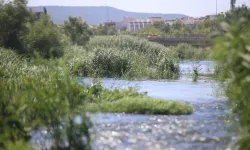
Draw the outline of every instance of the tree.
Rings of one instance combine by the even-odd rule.
[[[160,35],[161,33],[161,31],[157,28],[152,25],[146,25],[146,27],[142,29],[136,31],[135,34],[141,36],[147,36],[156,35]]]
[[[86,22],[82,21],[82,19],[81,18],[73,17],[70,16],[68,21],[65,21],[63,26],[65,34],[70,37],[73,43],[73,44],[84,45],[88,42],[90,38],[93,34]]]
[[[99,25],[95,28],[93,30],[94,34],[97,35],[107,35],[107,26],[105,25],[99,24],[101,25]]]
[[[250,19],[250,8],[245,5],[240,6],[242,7],[237,7],[232,10],[225,13],[224,20],[225,21],[229,23],[235,20],[236,19],[240,18],[238,17],[243,17],[247,19]]]
[[[0,0],[0,7],[3,6],[4,2],[4,0]]]
[[[109,27],[108,30],[107,34],[109,35],[113,35],[117,34],[116,29],[113,27]]]
[[[25,25],[29,20],[31,18],[31,14],[26,5],[28,1],[24,0],[16,0],[3,4],[0,8],[0,46],[7,48],[14,49],[18,51],[19,52],[23,52],[24,50],[23,44],[22,41],[22,35],[24,35],[27,31],[27,29]]]
[[[236,0],[230,0],[231,2],[231,9],[234,9],[235,7]]]
[[[240,132],[241,139],[238,142],[239,146],[238,150],[246,150],[250,149],[250,91],[249,93],[250,85],[250,31],[249,8],[242,7],[240,8],[236,8],[225,14],[229,14],[230,16],[226,16],[226,20],[221,24],[225,33],[216,39],[213,48],[213,55],[218,65],[218,74],[219,78],[224,86],[225,94],[229,97],[229,101],[231,105],[233,111],[239,119],[239,124],[241,125]],[[245,16],[243,14],[249,14]]]
[[[47,11],[46,7],[43,7],[43,12],[46,16],[47,15]]]
[[[93,30],[94,34],[97,35],[113,35],[117,34],[117,33],[116,29],[112,26],[108,27],[109,26],[101,24],[99,25],[95,28]]]
[[[169,24],[165,24],[165,22],[163,21],[157,21],[153,23],[153,26],[161,31],[161,32],[166,33],[170,32],[170,28]]]
[[[61,34],[58,30],[51,22],[50,17],[44,14],[42,14],[40,19],[34,22],[27,25],[28,29],[29,32],[24,36],[24,40],[25,48],[26,53],[32,56],[38,53],[40,57],[44,58],[59,57],[63,55],[63,52],[61,40]]]
[[[177,21],[173,23],[171,27],[172,29],[176,30],[180,30],[183,26],[183,24],[179,21]]]

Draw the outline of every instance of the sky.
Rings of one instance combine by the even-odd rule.
[[[139,12],[158,13],[173,13],[184,14],[190,16],[196,17],[214,14],[216,14],[216,0],[29,0],[29,6],[45,6],[49,5],[58,6],[105,6],[105,5],[113,7],[127,11]],[[217,9],[218,13],[223,12],[224,12],[230,9],[230,0],[217,0]],[[250,0],[237,0],[237,5],[241,5],[244,4],[248,6],[250,6]]]

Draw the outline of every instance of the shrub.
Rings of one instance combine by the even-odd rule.
[[[18,147],[29,147],[27,144],[31,137],[30,138],[31,131],[39,130],[39,129],[44,128],[53,135],[54,144],[57,148],[62,147],[67,147],[64,143],[69,143],[68,147],[78,149],[90,149],[90,138],[88,130],[91,124],[86,116],[83,113],[82,107],[88,98],[84,87],[80,85],[71,78],[63,66],[44,66],[46,65],[35,66],[27,63],[25,59],[7,50],[0,49],[0,111],[1,109],[0,118],[0,123],[1,127],[0,132],[0,149],[14,149],[12,148],[22,149]],[[73,123],[74,117],[77,115],[82,116],[83,121],[79,124]],[[61,138],[63,137],[68,137],[65,139]],[[83,141],[82,139],[87,139]]]
[[[128,57],[125,53],[120,53],[117,51],[112,49],[108,49],[96,48],[94,51],[93,56],[91,62],[92,65],[91,66],[92,72],[95,76],[100,77],[122,77],[124,73],[126,73],[130,66],[128,60],[129,62]]]
[[[51,23],[49,16],[45,15],[42,15],[40,19],[33,24],[29,24],[27,25],[28,29],[28,33],[24,36],[26,48],[26,52],[30,55],[32,56],[36,55],[37,52],[41,58],[50,58],[59,57],[63,55],[63,50],[61,40],[61,35],[57,28]]]
[[[176,57],[177,57],[181,60],[204,60],[209,59],[211,50],[208,48],[197,48],[192,46],[188,44],[178,44],[177,46],[173,47],[171,47],[171,50],[176,53]]]
[[[239,117],[242,128],[242,138],[239,142],[240,146],[239,149],[242,150],[250,149],[250,115],[250,95],[249,91],[250,87],[250,20],[240,16],[236,19],[235,17],[231,18],[230,23],[223,22],[222,25],[225,33],[223,36],[216,38],[213,49],[213,55],[215,59],[219,65],[220,69],[218,73],[220,78],[223,82],[226,93],[230,100],[233,110]],[[245,11],[245,9],[242,10]]]
[[[26,6],[27,2],[26,0],[15,0],[3,4],[0,8],[0,47],[3,47],[17,50],[18,52],[23,53],[24,51],[24,47],[22,37],[27,31],[27,29],[25,25],[31,18],[31,14],[28,10]]]
[[[71,69],[69,70],[78,70],[74,73],[90,76],[101,77],[111,77],[140,78],[152,78],[157,79],[161,78],[166,79],[179,78],[179,67],[173,53],[163,46],[159,44],[140,39],[134,37],[124,36],[104,36],[102,37],[96,37],[92,38],[88,44],[86,49],[73,47],[73,50],[70,50],[71,53],[66,52],[65,58],[67,62]],[[73,66],[76,66],[75,63],[79,64],[77,69]]]
[[[91,35],[92,36],[93,34],[91,30],[90,30],[87,23],[82,21],[81,18],[71,17],[70,15],[69,20],[70,21],[65,21],[64,24],[63,28],[66,35],[68,35],[71,39],[73,43],[73,44],[84,45],[89,41]]]

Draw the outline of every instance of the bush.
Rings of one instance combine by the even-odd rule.
[[[115,50],[110,49],[106,49],[98,48],[94,50],[93,56],[91,62],[92,75],[93,74],[95,75],[93,76],[102,77],[121,77],[126,73],[130,66],[128,60],[128,55],[127,57],[125,53],[120,53]]]
[[[14,0],[3,4],[2,7],[0,4],[0,47],[3,47],[13,49],[19,52],[19,53],[23,53],[24,51],[24,47],[22,37],[27,31],[25,24],[30,20],[32,15],[31,14],[28,10],[26,6],[27,2],[26,0]]]
[[[239,142],[240,145],[239,150],[245,150],[250,149],[250,91],[249,93],[250,85],[250,23],[249,19],[242,17],[244,16],[240,16],[237,19],[234,17],[230,19],[230,24],[223,22],[222,24],[225,34],[222,36],[217,38],[214,43],[213,51],[213,55],[219,66],[218,74],[224,86],[226,93],[230,100],[233,110],[239,117],[242,128],[242,138]],[[245,11],[245,9],[242,10]]]
[[[67,147],[64,143],[69,143],[68,147],[78,149],[90,149],[90,138],[88,129],[91,125],[87,117],[83,114],[82,108],[88,97],[84,87],[80,85],[72,79],[62,66],[47,66],[43,65],[35,66],[30,64],[23,58],[7,50],[0,49],[0,111],[1,109],[0,118],[0,149],[22,149],[19,147],[29,147],[27,144],[31,137],[31,131],[40,130],[38,129],[45,128],[50,133],[52,133],[55,147]],[[82,116],[83,122],[79,124],[73,123],[74,117],[77,115]],[[63,137],[68,137],[65,139],[61,138]],[[83,141],[82,139],[87,139]]]
[[[177,60],[173,57],[174,53],[170,51],[162,45],[133,37],[125,36],[105,36],[101,37],[93,37],[87,45],[87,50],[79,47],[73,47],[73,49],[66,53],[65,58],[71,71],[73,71],[79,75],[101,77],[108,77],[135,78],[168,79],[179,78],[179,68]],[[75,64],[79,64],[79,66],[75,67]]]
[[[197,48],[192,46],[188,44],[178,44],[178,45],[174,47],[170,47],[172,48],[170,49],[176,53],[176,57],[177,57],[181,60],[204,60],[209,59],[211,50],[208,48]]]
[[[45,58],[51,58],[59,57],[63,55],[63,49],[62,45],[61,40],[62,35],[61,34],[58,30],[51,22],[49,16],[45,15],[42,15],[41,18],[32,24],[28,24],[27,26],[28,28],[28,32],[24,37],[26,48],[26,53],[32,56],[39,54],[40,57]]]
[[[91,30],[90,30],[87,23],[82,21],[81,18],[71,17],[69,17],[69,21],[65,21],[64,24],[63,28],[66,35],[68,35],[71,39],[74,45],[75,44],[80,45],[82,46],[86,44],[89,40],[91,35],[92,36],[93,34]]]

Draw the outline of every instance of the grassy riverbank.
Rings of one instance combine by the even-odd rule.
[[[190,114],[193,112],[193,108],[190,106],[180,102],[164,100],[154,99],[147,97],[126,97],[113,102],[107,102],[87,105],[87,106],[86,110],[92,112],[99,112],[120,113],[141,114],[147,114],[166,115],[177,115]]]
[[[75,46],[70,46],[65,53],[65,55],[63,58],[67,63],[69,68],[74,74],[79,76],[94,77],[108,77],[112,78],[135,79],[176,79],[180,77],[180,70],[178,62],[184,60],[204,60],[209,58],[210,54],[210,50],[206,49],[196,48],[186,44],[181,44],[175,47],[165,47],[157,43],[152,42],[135,37],[129,36],[96,36],[98,37],[93,37],[85,47]]]
[[[74,142],[77,138],[78,134],[74,134],[73,130],[79,131],[88,141],[88,142],[71,145],[70,147],[80,146],[90,149],[90,139],[88,129],[92,125],[83,112],[100,112],[123,113],[157,114],[174,115],[189,114],[193,111],[192,107],[186,104],[177,102],[158,100],[150,98],[131,89],[124,90],[118,89],[112,90],[106,89],[97,83],[90,86],[79,84],[71,74],[61,60],[28,59],[24,56],[16,54],[10,50],[0,48],[0,105],[2,113],[0,116],[0,123],[2,130],[0,130],[0,138],[4,138],[6,142],[0,142],[0,147],[7,149],[18,149],[19,146],[32,148],[27,144],[30,139],[30,132],[42,128],[46,127],[49,132],[53,133],[54,144],[58,147],[62,146],[56,142],[62,142],[60,136],[72,137],[69,142]],[[76,115],[82,116],[82,120],[86,120],[81,124],[75,124],[73,120]],[[63,128],[59,128],[62,122],[67,123]],[[72,130],[72,132],[67,131]]]
[[[131,88],[125,89],[107,89],[103,88],[99,82],[98,82],[94,84],[89,88],[90,94],[95,95],[95,98],[87,104],[86,105],[86,111],[93,112],[101,112],[116,113],[139,114],[145,114],[168,115],[179,115],[190,114],[193,112],[193,108],[191,106],[181,102],[165,100],[155,99],[151,98],[144,94],[138,93],[135,89]]]

